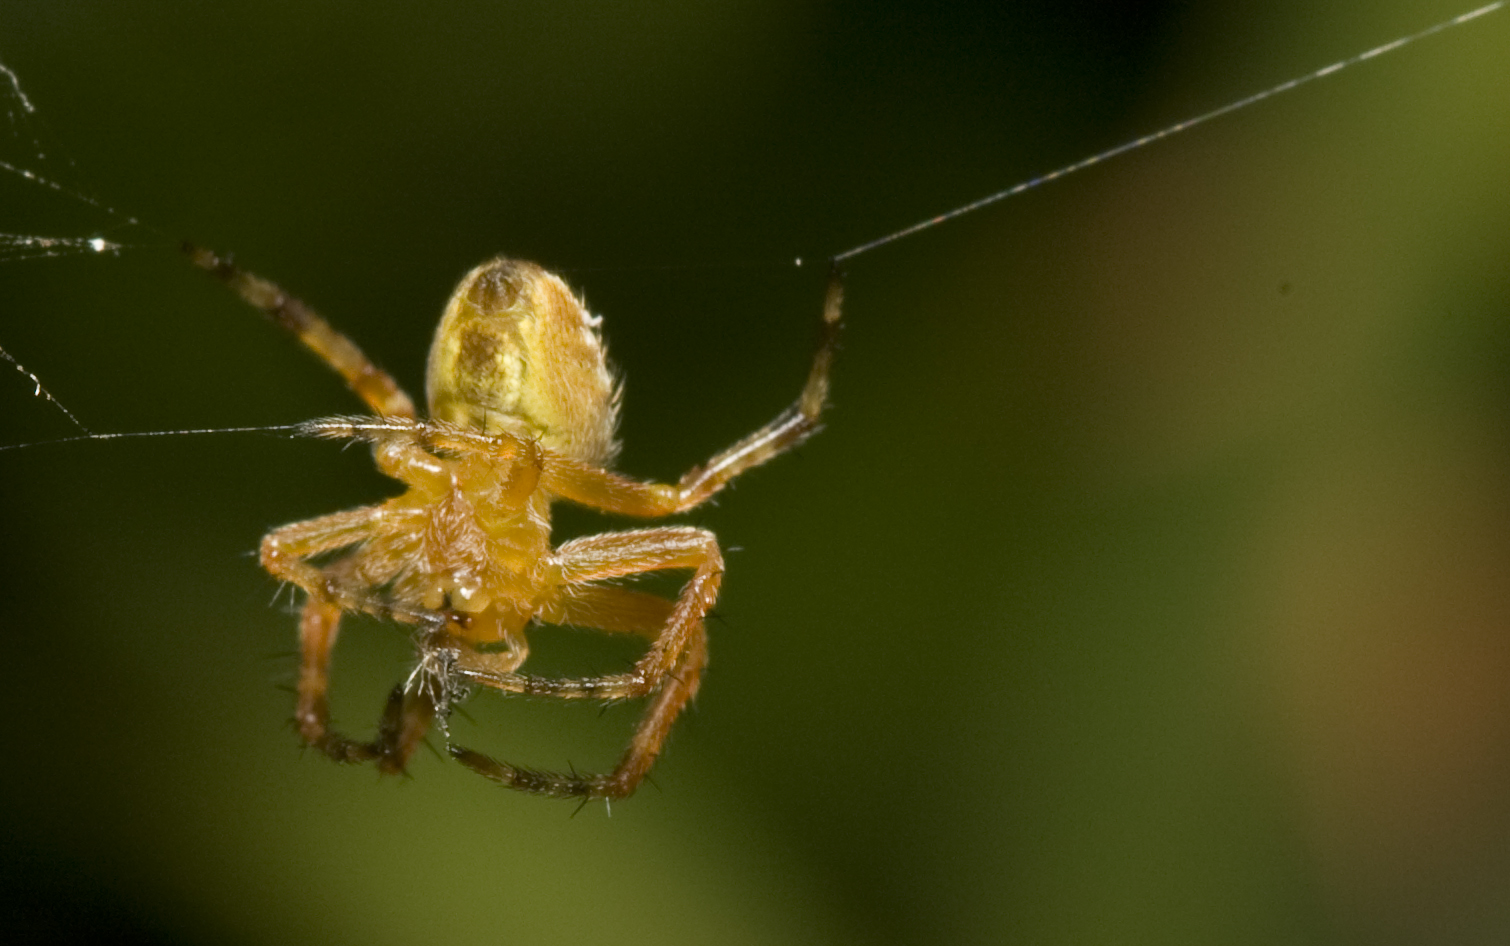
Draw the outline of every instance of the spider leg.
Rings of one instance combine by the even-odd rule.
[[[365,507],[286,526],[269,534],[263,541],[262,564],[274,576],[301,586],[309,595],[300,616],[301,660],[294,722],[302,740],[339,763],[377,760],[383,772],[399,772],[420,742],[435,716],[435,704],[429,692],[407,692],[400,686],[390,696],[374,742],[359,742],[329,729],[328,697],[330,666],[342,615],[347,609],[375,610],[372,602],[354,592],[347,574],[354,560],[349,558],[320,569],[304,560],[310,556],[350,546],[366,538],[383,507]]]
[[[386,774],[402,773],[408,759],[421,743],[436,715],[433,694],[422,688],[410,690],[399,684],[389,695],[379,726],[377,737],[371,743],[355,740],[329,728],[328,687],[331,656],[337,636],[342,609],[328,601],[310,598],[301,615],[301,662],[295,720],[302,741],[340,763],[358,763],[376,760],[381,771]]]
[[[342,609],[331,601],[311,596],[305,604],[300,617],[301,659],[295,715],[295,726],[303,742],[339,762],[357,762],[368,761],[379,756],[374,746],[352,740],[329,729],[328,687],[331,658],[338,633]]]
[[[620,700],[641,697],[655,691],[677,663],[691,638],[702,634],[702,619],[716,600],[723,572],[723,561],[714,534],[702,529],[677,526],[585,537],[562,545],[556,553],[566,587],[557,594],[569,600],[572,585],[664,569],[694,569],[694,574],[683,588],[650,648],[628,673],[565,679],[553,679],[500,671],[489,665],[487,654],[472,652],[459,655],[455,673],[468,681],[512,693],[568,699]],[[548,623],[564,623],[569,612],[564,604],[542,608],[540,618]]]
[[[384,514],[385,506],[362,507],[283,526],[266,535],[260,546],[260,560],[262,567],[276,578],[296,584],[314,599],[330,602],[340,610],[362,611],[380,618],[393,618],[411,623],[418,623],[434,618],[433,614],[418,609],[406,608],[395,601],[364,593],[362,584],[343,580],[336,569],[309,564],[307,558],[357,544],[371,536],[374,523]]]
[[[190,261],[224,283],[246,302],[288,331],[343,378],[351,390],[380,415],[410,418],[417,416],[413,402],[392,377],[378,367],[347,337],[335,329],[302,301],[289,295],[274,283],[240,269],[235,263],[204,248],[185,243],[183,249]]]
[[[693,637],[664,686],[659,690],[637,726],[631,743],[612,772],[606,775],[588,775],[535,770],[512,765],[475,751],[454,745],[449,750],[452,756],[480,775],[514,789],[551,797],[621,799],[633,793],[655,762],[676,718],[697,692],[700,676],[707,663],[707,641],[698,624],[699,633]]]
[[[724,566],[713,534],[691,527],[668,527],[588,537],[564,544],[555,554],[564,580],[555,605],[542,610],[541,617],[550,622],[590,620],[609,629],[649,634],[649,618],[665,616],[649,649],[630,673],[588,678],[552,680],[490,669],[485,654],[461,654],[455,672],[463,679],[508,692],[568,698],[615,700],[651,695],[652,699],[638,725],[630,744],[613,771],[606,775],[583,775],[536,771],[513,766],[455,745],[451,754],[478,773],[519,790],[557,797],[624,798],[633,792],[655,761],[676,717],[695,695],[708,657],[704,617],[715,601]],[[612,594],[627,591],[585,583],[656,570],[693,568],[694,572],[674,603],[659,609],[643,600]],[[620,603],[639,610],[605,615],[605,607]]]
[[[683,476],[679,483],[681,501],[677,512],[700,504],[741,473],[765,462],[801,443],[818,430],[820,417],[827,402],[832,362],[837,348],[840,329],[843,292],[842,273],[836,262],[831,267],[819,333],[819,340],[807,381],[797,401],[775,419]]]
[[[566,458],[553,458],[541,482],[556,496],[607,512],[646,517],[659,517],[684,511],[705,502],[738,475],[800,444],[819,429],[819,421],[828,397],[831,366],[838,345],[843,295],[842,274],[836,264],[830,272],[817,349],[803,390],[794,404],[768,423],[681,477],[676,485],[640,482]]]
[[[300,434],[324,439],[366,442],[379,446],[402,444],[430,454],[445,452],[456,454],[487,456],[500,463],[509,462],[531,449],[539,453],[538,445],[530,446],[534,439],[525,429],[515,432],[502,429],[484,433],[445,422],[396,417],[344,417],[336,416],[307,421],[299,425]],[[495,422],[507,427],[509,418]]]
[[[378,769],[385,774],[402,774],[408,759],[422,742],[437,714],[437,708],[432,692],[423,688],[407,688],[400,684],[391,691],[380,724],[377,738],[365,747],[375,752],[378,759]]]

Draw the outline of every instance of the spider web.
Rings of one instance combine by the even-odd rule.
[[[0,263],[84,255],[117,254],[129,245],[116,235],[144,226],[137,219],[119,211],[89,192],[76,165],[43,121],[33,100],[26,94],[15,71],[0,62],[0,109],[4,112],[7,134],[0,142],[0,170],[7,175],[6,204],[10,220],[6,226],[27,222],[37,208],[36,194],[47,200],[45,216],[88,231],[50,234],[0,231]]]
[[[6,231],[0,232],[0,264],[59,259],[83,256],[115,256],[132,246],[121,235],[145,228],[137,219],[121,212],[90,193],[76,165],[43,120],[33,100],[27,95],[16,72],[0,61],[0,111],[4,114],[5,134],[0,135],[0,194],[6,208]],[[26,379],[34,397],[46,401],[85,436],[94,436],[87,426],[46,388],[40,378],[11,353],[0,346],[0,359]],[[39,233],[44,225],[66,227],[73,231]],[[32,223],[38,226],[30,232],[14,231]]]
[[[0,228],[0,264],[18,264],[83,257],[117,256],[127,250],[171,246],[174,242],[149,225],[98,196],[45,121],[17,72],[0,60],[0,112],[4,113],[5,132],[0,134],[0,205],[6,209]],[[1501,10],[1506,0],[1496,0],[1261,90],[995,192],[948,209],[907,227],[869,239],[833,255],[835,260],[850,260],[1016,195],[1314,81],[1387,54],[1418,41]],[[0,358],[22,376],[35,398],[45,400],[86,436],[96,436],[11,352],[0,346]]]

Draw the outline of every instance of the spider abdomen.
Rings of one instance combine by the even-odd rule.
[[[463,278],[449,301],[432,343],[426,377],[431,418],[487,433],[500,430],[538,438],[544,446],[563,455],[600,465],[617,452],[615,436],[620,390],[608,366],[599,323],[560,278],[532,263],[500,257],[475,268]]]

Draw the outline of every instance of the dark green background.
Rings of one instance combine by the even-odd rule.
[[[645,790],[611,814],[511,794],[423,753],[402,781],[302,754],[288,725],[294,620],[250,553],[268,527],[386,496],[363,451],[248,434],[0,452],[6,766],[0,785],[0,868],[10,919],[44,942],[83,934],[146,941],[256,943],[1478,943],[1510,936],[1510,197],[1510,13],[1500,15],[854,262],[830,429],[698,515],[733,551],[704,691]],[[821,267],[783,267],[795,255],[812,260],[1460,11],[1455,2],[1283,4],[1231,14],[1193,5],[714,4],[8,3],[0,8],[0,48],[76,168],[40,165],[157,228],[120,234],[149,245],[113,261],[85,257],[0,264],[0,340],[91,427],[111,431],[285,423],[356,407],[330,374],[166,248],[183,235],[228,252],[313,303],[416,391],[434,319],[457,276],[500,251],[561,269],[601,314],[628,387],[623,470],[669,478],[774,414],[798,389],[821,296]],[[634,715],[481,697],[456,724],[459,741],[531,765],[611,763]],[[357,621],[338,652],[338,719],[363,732],[408,659],[402,633]],[[0,231],[80,236],[109,227],[105,215],[0,179]],[[19,376],[0,372],[0,443],[69,433]],[[615,667],[624,654],[539,634],[545,666]],[[614,527],[573,512],[562,531]],[[1,129],[5,160],[33,160]]]

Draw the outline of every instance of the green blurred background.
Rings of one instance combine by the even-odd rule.
[[[645,789],[610,815],[509,793],[424,752],[401,781],[301,753],[288,726],[294,619],[250,554],[269,527],[389,495],[364,451],[250,435],[73,445],[0,454],[8,767],[0,783],[0,872],[13,941],[296,943],[1488,943],[1510,938],[1510,150],[1510,14],[1502,14],[852,263],[846,339],[828,431],[696,516],[734,549],[703,693]],[[45,168],[158,228],[120,234],[152,245],[116,259],[76,258],[0,264],[0,340],[94,429],[111,431],[285,423],[356,407],[331,375],[166,247],[188,235],[297,291],[417,391],[432,325],[456,277],[500,251],[560,269],[605,317],[613,354],[628,378],[622,470],[669,478],[773,415],[799,388],[822,291],[821,267],[783,265],[828,254],[1461,11],[1455,2],[1197,4],[534,4],[7,2],[0,11],[0,50],[75,169],[0,130],[0,157]],[[611,764],[635,714],[481,697],[457,723],[458,741],[528,765]],[[338,652],[336,716],[364,733],[408,660],[403,633],[355,621]],[[105,215],[3,178],[0,231],[82,237],[109,227]],[[0,371],[0,443],[67,435],[62,418]],[[616,667],[624,651],[538,633],[544,666]],[[571,512],[562,534],[620,525]]]

